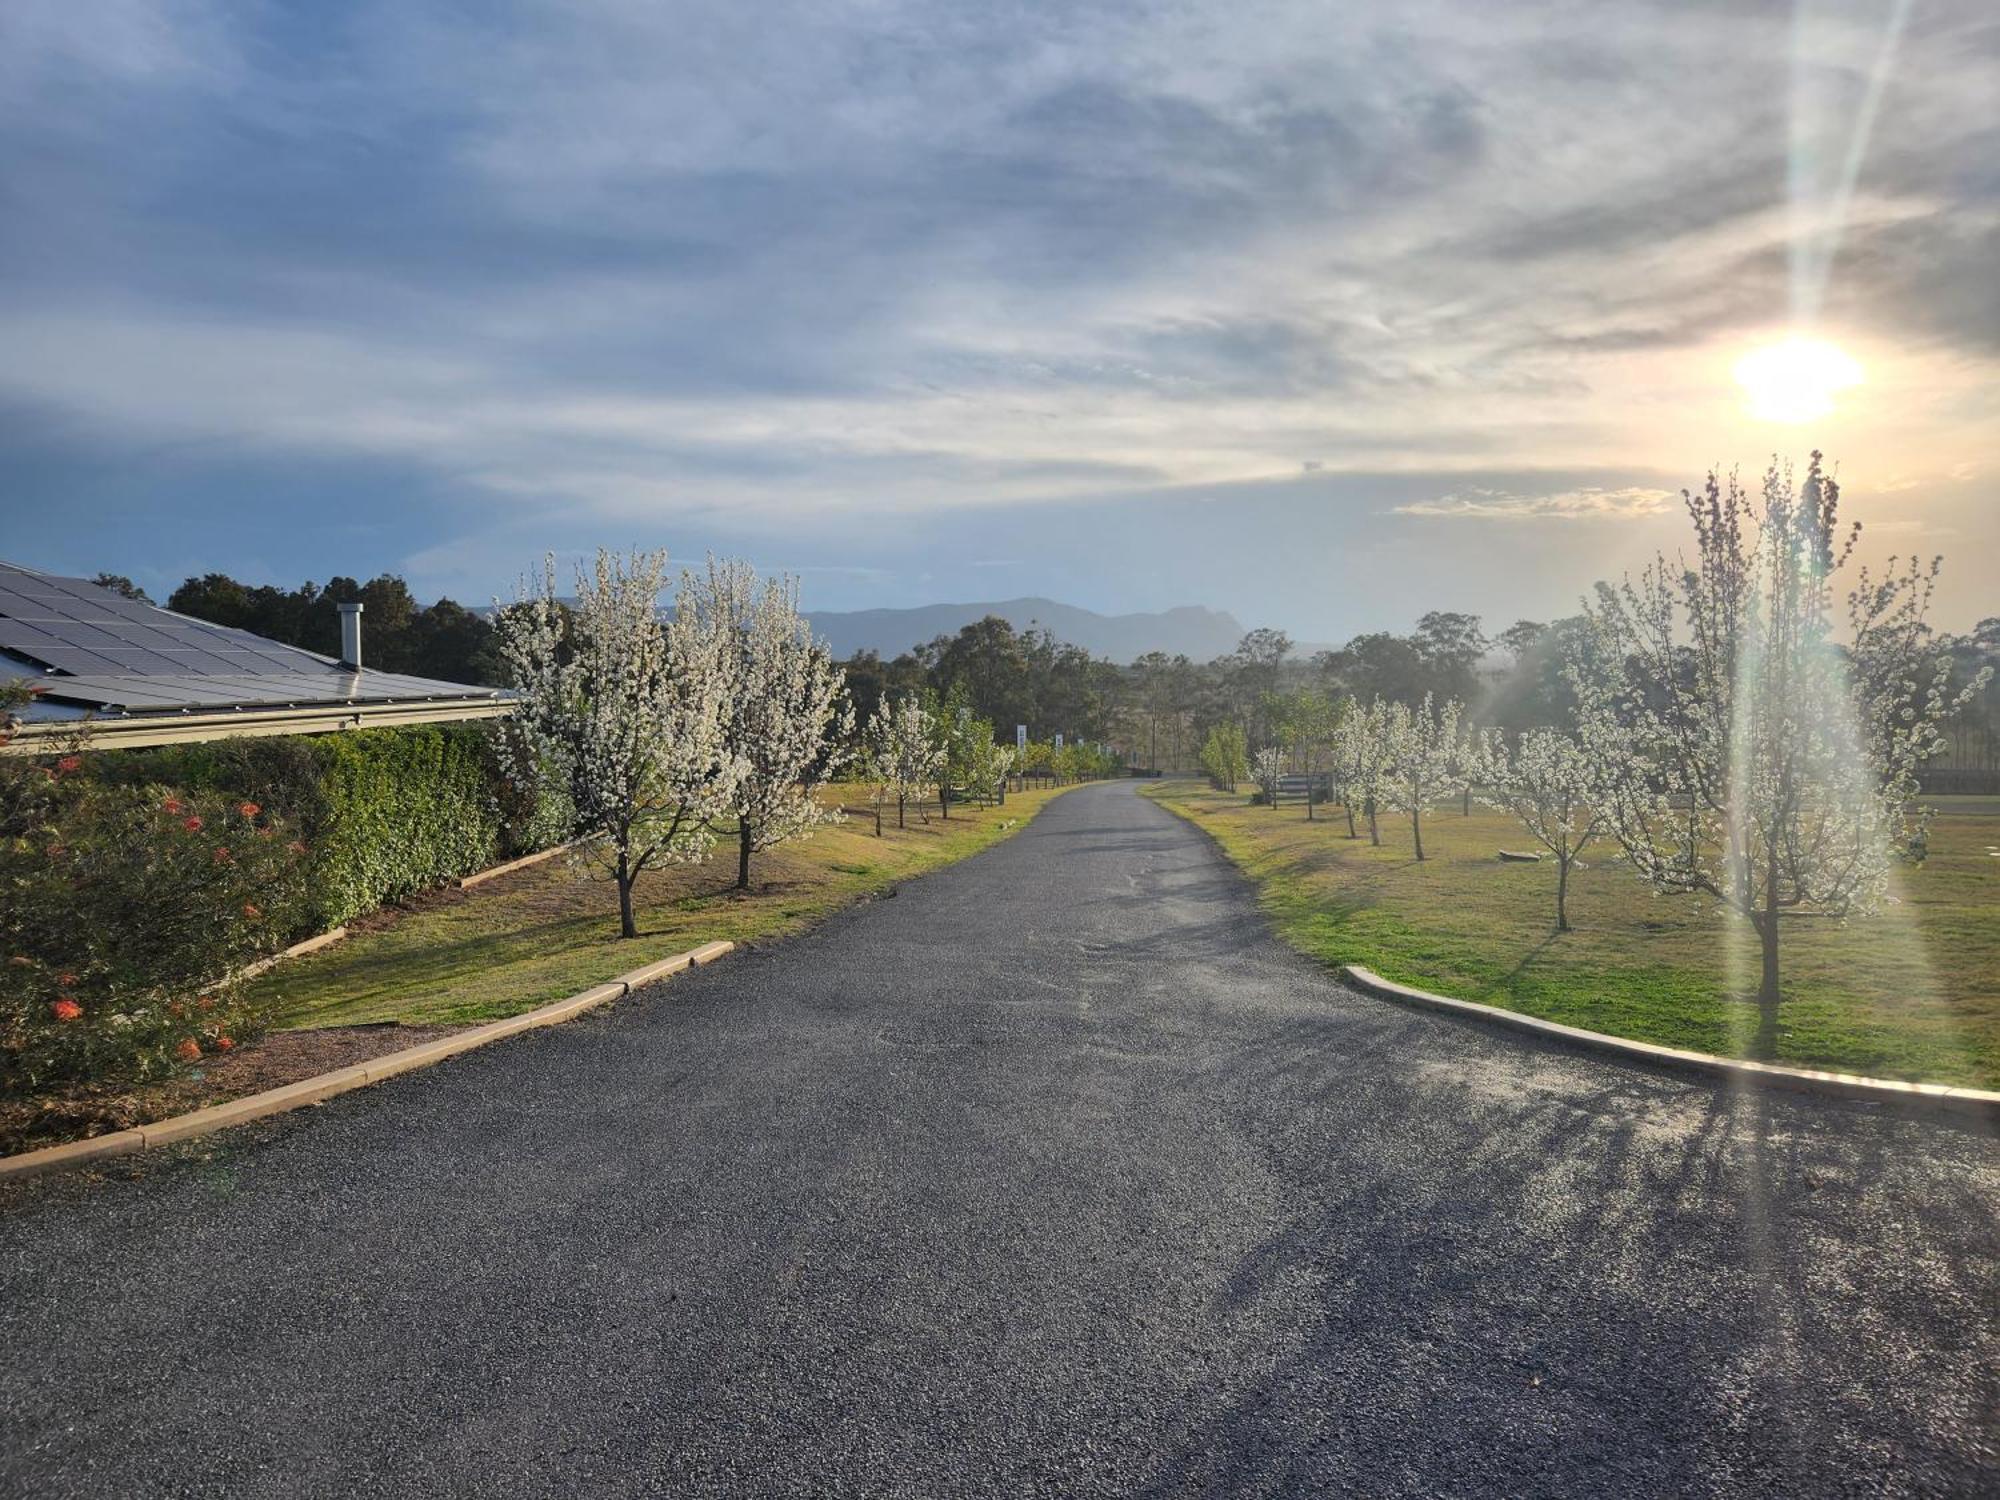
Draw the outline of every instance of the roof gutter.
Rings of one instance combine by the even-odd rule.
[[[86,749],[132,748],[237,738],[312,734],[502,717],[514,710],[512,699],[331,705],[299,708],[240,709],[211,712],[21,722],[16,725],[11,739],[0,745],[0,754],[25,755],[45,754],[83,734]]]

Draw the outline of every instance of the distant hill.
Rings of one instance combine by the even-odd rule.
[[[1154,650],[1205,661],[1232,651],[1246,632],[1230,614],[1189,605],[1157,613],[1106,615],[1044,598],[1024,598],[999,602],[931,605],[913,608],[807,612],[806,618],[839,658],[872,648],[887,659],[992,614],[1006,619],[1019,631],[1038,625],[1059,639],[1123,664]]]

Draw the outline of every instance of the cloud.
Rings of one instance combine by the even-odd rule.
[[[672,529],[716,540],[827,535],[873,517],[901,536],[1041,504],[1151,506],[1297,480],[1416,475],[1425,487],[1360,498],[1409,531],[1418,517],[1579,518],[1647,514],[1644,485],[1715,461],[1756,463],[1775,433],[1739,422],[1728,359],[1789,317],[1794,242],[1839,243],[1824,304],[1831,334],[1868,342],[1867,426],[1825,445],[1857,471],[1991,462],[2000,344],[1992,265],[2000,189],[1986,90],[1996,35],[1977,0],[1934,0],[1913,13],[1850,196],[1828,192],[1814,163],[1842,162],[1882,23],[1875,0],[1750,7],[1567,4],[1413,0],[1388,13],[1309,0],[1114,0],[1093,7],[941,7],[924,0],[524,0],[474,7],[419,0],[292,8],[210,0],[13,0],[0,29],[0,521],[66,506],[122,454],[121,493],[146,488],[145,454],[174,453],[181,495],[212,484],[219,514],[276,502],[241,476],[292,472],[313,495],[365,471],[375,504],[426,534],[405,556],[495,527],[532,556],[535,529],[595,542]],[[289,528],[300,566],[319,566],[331,539],[317,513]],[[1795,118],[1786,60],[1808,69],[1812,112]],[[1200,595],[1199,547],[1176,594]],[[228,537],[182,529],[189,553]]]
[[[1671,491],[1640,487],[1614,489],[1582,488],[1537,495],[1524,495],[1489,489],[1471,489],[1427,500],[1417,500],[1394,507],[1394,513],[1419,516],[1511,521],[1546,519],[1625,519],[1658,515],[1671,511],[1676,497]]]

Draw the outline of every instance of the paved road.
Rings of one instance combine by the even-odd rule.
[[[730,960],[607,1012],[234,1136],[126,1182],[49,1181],[0,1205],[0,1493],[16,1495],[1271,1495],[1996,1493],[2000,1149],[1990,1137],[1802,1099],[1762,1100],[1557,1052],[1354,996],[1265,936],[1242,884],[1196,831],[1117,785],[1071,792],[1013,841],[791,941]]]

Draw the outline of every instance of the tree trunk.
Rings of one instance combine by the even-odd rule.
[[[882,799],[876,798],[874,805],[874,826],[875,836],[879,838],[883,836],[883,817],[882,813],[883,805]]]
[[[905,828],[906,800],[903,794],[899,792],[897,801],[898,805],[898,824],[899,830]]]
[[[1569,856],[1558,854],[1557,932],[1566,932],[1571,930],[1566,913],[1566,893],[1571,861]]]
[[[1422,862],[1425,858],[1421,837],[1421,815],[1419,810],[1413,807],[1411,813],[1415,858]]]
[[[1370,831],[1371,845],[1379,847],[1381,842],[1378,823],[1378,811],[1374,798],[1369,798],[1365,805],[1365,812],[1368,820]]]
[[[1315,817],[1314,808],[1314,789],[1309,780],[1306,792],[1306,816],[1308,821],[1313,821]]]
[[[1470,817],[1470,783],[1468,782],[1463,790],[1463,797],[1462,816],[1466,817]]]
[[[949,816],[949,785],[941,784],[939,788],[939,797],[941,808],[941,817],[948,820]]]
[[[633,905],[633,892],[634,876],[630,870],[627,853],[621,849],[616,870],[616,878],[620,909],[621,929],[621,939],[633,939],[638,936]]]
[[[753,839],[753,825],[746,819],[739,821],[739,862],[736,889],[747,891],[750,887],[750,869]]]
[[[1758,994],[1758,1027],[1753,1046],[1753,1056],[1762,1059],[1773,1059],[1777,1054],[1780,995],[1779,986],[1779,946],[1776,908],[1775,903],[1752,920],[1761,943],[1761,976]]]
[[[1354,809],[1350,799],[1343,802],[1348,828],[1348,838],[1353,839],[1359,838],[1356,826]]]

